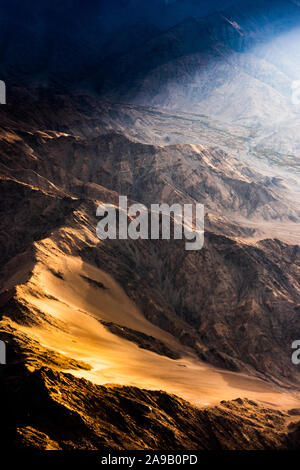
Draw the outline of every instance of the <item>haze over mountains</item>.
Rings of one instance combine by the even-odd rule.
[[[300,222],[298,108],[292,95],[292,84],[300,75],[300,60],[296,45],[300,15],[300,6],[291,0],[230,2],[219,11],[219,2],[150,2],[116,2],[113,9],[104,2],[63,2],[24,2],[13,1],[2,12],[0,75],[8,87],[8,105],[0,108],[1,242],[0,299],[1,336],[8,344],[8,365],[0,370],[2,383],[0,395],[8,407],[6,444],[16,448],[81,449],[91,448],[244,449],[296,448],[299,444],[299,371],[291,361],[291,343],[300,337],[300,271],[299,226]],[[117,204],[119,194],[149,206],[153,203],[203,203],[205,207],[205,247],[199,252],[185,252],[183,241],[119,240],[100,241],[96,236],[96,206],[104,202]]]
[[[211,115],[225,120],[250,125],[269,125],[295,118],[298,114],[299,109],[292,100],[293,93],[292,84],[300,75],[300,59],[297,45],[299,38],[299,6],[296,2],[284,0],[268,1],[257,0],[253,2],[238,2],[228,6],[224,3],[221,10],[204,17],[207,12],[202,5],[178,2],[167,5],[161,1],[152,4],[143,11],[141,5],[125,6],[106,9],[97,2],[88,2],[83,12],[79,2],[66,2],[60,7],[59,16],[55,15],[57,5],[33,2],[30,9],[28,3],[20,5],[15,1],[2,17],[1,43],[5,45],[2,52],[1,76],[16,85],[26,83],[31,86],[48,83],[57,88],[81,90],[99,93],[109,100],[162,107],[175,110],[188,111],[193,107],[193,112]],[[160,9],[168,11],[181,6],[185,5],[178,18],[167,26],[158,24],[155,18],[161,18]],[[121,25],[115,26],[111,16],[123,21]],[[135,17],[129,13],[134,10]]]
[[[299,78],[299,56],[293,49],[299,38],[293,29],[299,27],[299,6],[282,2],[271,2],[270,12],[261,6],[266,2],[249,3],[246,12],[238,6],[231,7],[204,19],[190,18],[121,56],[104,78],[99,90],[105,89],[104,96],[111,100],[128,102],[145,105],[152,105],[174,110],[190,111],[192,105],[193,112],[209,115],[228,121],[254,126],[275,124],[295,117],[299,111],[292,101],[292,83]],[[95,81],[98,86],[100,77]]]

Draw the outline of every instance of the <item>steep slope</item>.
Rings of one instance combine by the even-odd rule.
[[[297,1],[277,0],[234,2],[220,12],[203,19],[201,2],[175,2],[127,0],[106,9],[106,1],[88,2],[83,12],[77,0],[47,2],[2,2],[0,18],[1,79],[6,79],[9,105],[0,108],[0,339],[7,344],[7,365],[0,367],[0,398],[6,409],[4,446],[16,449],[115,449],[204,450],[299,449],[300,372],[291,361],[292,342],[300,337],[300,254],[299,241],[300,207],[298,141],[299,109],[292,100],[293,80],[298,78],[300,59],[297,47],[300,9]],[[205,204],[205,243],[201,251],[185,251],[184,240],[99,240],[96,235],[96,207],[107,202],[116,206],[120,195],[126,195],[130,203]],[[141,11],[148,13],[147,19],[138,17]]]
[[[131,386],[124,386],[109,384],[102,386],[74,376],[76,371],[89,371],[90,366],[82,361],[76,361],[58,352],[48,349],[11,326],[9,330],[3,331],[1,326],[1,336],[7,342],[9,364],[0,370],[0,397],[6,408],[6,412],[2,417],[6,431],[2,442],[6,449],[22,450],[26,449],[53,450],[107,450],[138,449],[169,450],[238,450],[297,449],[299,445],[299,408],[294,408],[298,401],[280,401],[281,408],[294,407],[288,411],[281,411],[267,405],[246,399],[224,400],[217,406],[198,408],[180,398],[162,391],[151,391]],[[62,372],[69,367],[73,373]]]
[[[291,343],[300,333],[297,315],[299,303],[299,247],[268,239],[258,244],[251,240],[254,231],[247,226],[269,217],[270,231],[278,222],[297,226],[299,218],[298,206],[290,199],[284,185],[271,181],[219,149],[185,145],[159,147],[132,142],[123,136],[111,134],[87,139],[53,130],[41,131],[31,124],[20,125],[20,130],[13,111],[6,116],[7,127],[2,133],[2,195],[3,246],[6,264],[2,270],[2,314],[20,322],[23,315],[38,323],[37,312],[46,316],[53,297],[53,307],[50,314],[55,316],[56,286],[61,290],[59,303],[68,304],[70,296],[69,285],[76,281],[80,292],[84,292],[94,279],[98,283],[103,281],[85,273],[90,282],[78,274],[86,262],[90,270],[99,268],[115,278],[149,323],[144,328],[135,328],[134,323],[126,323],[120,317],[100,316],[100,320],[113,332],[149,349],[174,357],[180,353],[180,344],[186,346],[200,359],[231,370],[241,371],[287,384],[298,383],[297,371],[290,361]],[[95,233],[97,221],[95,216],[96,202],[118,203],[118,194],[127,194],[129,198],[149,205],[156,202],[204,202],[207,210],[205,248],[199,252],[189,253],[184,251],[182,242],[142,241],[133,242],[113,241],[99,243]],[[151,323],[175,337],[175,347],[163,335],[152,330]],[[84,307],[79,298],[76,307],[91,314],[94,307],[89,303]],[[103,289],[96,296],[100,304],[107,297]],[[23,227],[28,221],[32,221],[24,238]],[[58,267],[53,273],[46,267],[56,263]],[[73,269],[78,272],[74,279],[67,273]],[[65,265],[69,256],[71,264],[64,275]],[[248,218],[247,224],[241,220],[241,214]],[[15,273],[18,263],[25,265]],[[62,306],[63,315],[70,315]]]
[[[115,448],[132,448],[114,414],[131,422],[132,439],[141,448],[157,448],[154,432],[137,438],[137,422],[143,422],[143,410],[155,396],[171,402],[169,414],[174,414],[178,403],[183,403],[171,426],[163,404],[159,405],[149,422],[159,434],[168,434],[164,445],[174,449],[184,447],[186,420],[193,420],[194,431],[186,442],[193,448],[267,448],[297,446],[297,429],[287,429],[289,419],[276,411],[264,411],[265,404],[273,409],[299,408],[299,372],[291,362],[291,343],[300,336],[299,313],[299,245],[293,245],[289,230],[298,233],[299,215],[297,194],[283,170],[278,177],[254,168],[251,160],[237,158],[249,130],[228,127],[223,131],[219,124],[197,116],[158,113],[150,109],[114,106],[103,103],[101,109],[88,98],[53,95],[33,108],[25,103],[1,108],[1,182],[1,243],[0,300],[1,336],[9,345],[9,363],[2,371],[4,399],[13,406],[16,388],[23,390],[26,401],[11,414],[10,431],[7,440],[16,447],[61,448],[96,448],[102,445]],[[101,202],[117,203],[120,194],[147,205],[157,202],[204,202],[206,207],[205,247],[200,252],[185,252],[183,241],[111,240],[100,242],[96,236],[96,206]],[[156,128],[157,118],[162,121],[171,138],[177,122],[181,122],[181,140],[192,122],[191,136],[202,139],[197,130],[203,128],[203,139],[220,141],[225,134],[229,147],[227,152],[215,145],[183,144],[151,145],[137,141],[151,139],[151,127]],[[238,397],[247,398],[258,403],[255,412],[249,402],[202,410],[193,407],[213,406],[225,399],[230,401]],[[106,401],[108,407],[104,418],[91,418],[90,404]],[[127,403],[126,418],[109,401],[122,399]],[[284,225],[286,242],[272,239],[279,224]],[[107,130],[127,126],[134,139]],[[31,388],[41,397],[36,408],[28,393]],[[57,435],[56,423],[63,419],[66,424]],[[225,429],[233,430],[233,438],[222,438]],[[68,388],[68,401],[57,402],[56,396],[63,397]],[[131,415],[132,403],[143,404]],[[69,423],[76,423],[78,434],[74,435]],[[98,434],[104,420],[106,428],[105,435]],[[238,425],[243,427],[242,434],[234,434]],[[25,377],[25,390],[19,383]]]
[[[214,408],[198,409],[178,397],[168,395],[163,392],[152,392],[131,387],[108,386],[104,387],[96,386],[87,381],[54,371],[46,367],[30,372],[19,363],[13,366],[15,377],[11,379],[7,370],[4,376],[4,386],[0,391],[1,400],[6,403],[8,413],[11,418],[4,439],[4,445],[9,448],[13,447],[18,450],[30,449],[61,450],[83,449],[88,450],[102,449],[127,450],[139,449],[168,450],[262,450],[295,448],[295,427],[288,427],[289,414],[259,406],[254,401],[240,400],[225,402]]]

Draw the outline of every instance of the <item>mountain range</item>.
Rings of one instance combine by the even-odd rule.
[[[293,100],[293,86],[300,66],[296,44],[300,15],[299,3],[289,0],[230,2],[220,9],[218,2],[152,2],[151,9],[142,2],[116,2],[112,8],[105,2],[57,2],[12,2],[3,7],[0,32],[1,56],[0,76],[6,81],[8,104],[0,107],[0,255],[0,335],[7,345],[7,365],[0,368],[1,400],[7,407],[5,446],[20,449],[288,449],[299,448],[299,371],[291,361],[293,341],[300,336],[299,159],[299,108]],[[117,205],[120,194],[149,207],[155,203],[205,204],[205,243],[202,251],[185,252],[183,240],[99,240],[96,235],[96,207],[104,202]]]

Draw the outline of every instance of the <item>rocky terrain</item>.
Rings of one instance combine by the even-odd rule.
[[[6,431],[3,438],[2,448],[20,450],[124,450],[211,450],[294,450],[298,448],[299,438],[299,408],[281,411],[249,399],[222,400],[217,406],[199,408],[176,396],[162,391],[152,391],[134,387],[109,384],[105,386],[96,385],[89,381],[75,377],[73,373],[61,373],[62,368],[70,367],[73,371],[89,369],[86,363],[75,361],[31,341],[16,330],[12,329],[1,335],[9,346],[8,351],[9,365],[1,370],[1,382],[0,397],[6,408],[2,423]]]
[[[10,419],[8,423],[4,422],[8,431],[4,439],[4,445],[13,445],[15,449],[71,450],[75,449],[94,450],[135,450],[156,449],[168,451],[179,450],[269,450],[275,447],[279,450],[294,449],[298,446],[299,425],[290,420],[290,414],[260,406],[253,401],[239,399],[229,402],[224,401],[214,408],[196,408],[179,398],[161,391],[153,392],[132,387],[108,386],[97,386],[83,379],[77,379],[68,374],[62,374],[46,367],[30,372],[20,365],[15,365],[13,372],[23,379],[21,388],[16,378],[4,378],[4,385],[0,391],[1,398],[6,404]]]
[[[6,405],[4,446],[16,449],[116,449],[204,450],[299,449],[300,370],[291,362],[292,342],[300,338],[300,274],[299,111],[291,96],[292,84],[297,78],[297,34],[300,12],[298,2],[285,0],[245,2],[243,7],[233,1],[217,12],[211,6],[208,17],[189,15],[193,2],[153,2],[153,8],[162,14],[121,21],[121,3],[99,16],[92,2],[81,16],[79,2],[66,1],[56,22],[53,5],[33,1],[34,14],[14,0],[1,17],[0,39],[3,46],[0,72],[7,83],[8,104],[0,107],[0,339],[7,344],[7,365],[0,367],[0,398]],[[118,206],[119,196],[127,196],[129,204],[138,202],[150,209],[151,203],[205,204],[205,242],[201,251],[185,251],[184,240],[98,240],[96,206],[107,203]],[[131,13],[140,8],[138,0],[127,2]]]
[[[171,448],[271,448],[291,445],[294,429],[287,428],[286,409],[298,407],[299,373],[291,363],[291,343],[299,334],[299,249],[286,232],[286,242],[272,239],[269,227],[284,223],[297,233],[299,210],[292,199],[292,190],[284,176],[271,178],[216,146],[183,143],[151,145],[120,133],[120,122],[125,123],[124,112],[120,109],[113,133],[104,112],[97,115],[86,111],[86,105],[70,114],[61,107],[61,116],[49,111],[49,100],[34,110],[22,104],[22,116],[18,117],[19,104],[1,110],[1,307],[1,334],[11,346],[13,357],[1,372],[7,396],[20,387],[37,387],[42,402],[33,405],[27,397],[10,425],[12,445],[45,448],[95,448],[99,447],[132,448],[134,442],[139,442],[139,448],[157,448],[157,437],[168,432],[164,446]],[[101,202],[117,203],[120,194],[147,205],[157,202],[204,202],[206,213],[205,247],[199,252],[186,252],[182,241],[100,241],[96,236],[96,206]],[[146,409],[153,400],[160,402],[149,418],[156,431],[137,438],[136,419],[145,424],[144,412],[130,412],[130,403],[136,402]],[[43,417],[35,406],[39,406],[52,414],[52,406],[58,408],[56,420],[66,420],[60,436],[56,434],[55,421],[47,430],[49,415]],[[107,434],[97,431],[103,423],[89,407],[100,399],[108,402],[100,412],[107,416]],[[121,396],[128,404],[124,429],[113,416],[116,412],[120,418]],[[184,445],[184,422],[195,414],[195,428]],[[69,420],[83,420],[77,436],[68,435]],[[236,426],[246,428],[230,439],[221,435]],[[22,418],[26,406],[34,406],[27,419]],[[231,402],[239,396],[256,402]],[[179,395],[193,404],[188,404],[166,393]],[[83,402],[79,398],[87,393],[94,397]],[[252,436],[259,421],[259,439]],[[165,400],[173,420],[166,416]],[[128,438],[127,426],[132,428],[132,438]],[[224,398],[230,403],[216,406]],[[101,132],[96,136],[95,121]],[[217,407],[201,409],[208,404]]]

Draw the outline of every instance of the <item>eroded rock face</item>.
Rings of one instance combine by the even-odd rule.
[[[203,9],[181,2],[151,1],[151,11],[159,12],[159,20],[152,14],[137,24],[117,22],[110,32],[104,23],[113,19],[105,7],[100,17],[96,1],[81,12],[78,2],[69,1],[60,7],[59,17],[55,18],[55,4],[13,1],[0,14],[1,78],[7,81],[8,105],[0,108],[0,336],[7,346],[7,365],[0,368],[0,402],[5,405],[5,446],[17,449],[206,449],[294,449],[299,447],[299,371],[291,362],[291,343],[300,337],[299,166],[299,112],[292,96],[300,74],[297,31],[300,15],[299,2],[278,0],[239,2],[202,20]],[[127,195],[129,203],[205,204],[205,244],[201,251],[187,252],[183,241],[141,240],[99,240],[96,236],[96,209],[99,203],[118,204],[119,195]],[[133,0],[128,6],[135,18],[142,2]]]
[[[7,441],[16,447],[31,447],[53,449],[110,447],[114,448],[215,449],[279,448],[296,445],[297,427],[293,428],[287,440],[287,416],[246,401],[224,403],[220,406],[200,409],[165,392],[146,391],[146,375],[151,376],[151,389],[175,390],[172,381],[160,384],[152,373],[136,374],[141,364],[160,364],[162,377],[171,371],[177,381],[191,382],[191,357],[201,367],[203,362],[230,371],[245,373],[273,384],[289,387],[294,393],[299,383],[299,374],[290,359],[292,341],[299,336],[299,246],[276,239],[268,228],[261,232],[270,235],[258,242],[262,224],[267,215],[270,228],[282,222],[292,227],[299,221],[299,209],[291,199],[287,181],[267,178],[249,165],[217,147],[183,144],[162,146],[145,144],[116,133],[95,136],[95,122],[105,133],[107,124],[95,115],[90,123],[86,103],[81,117],[72,115],[64,124],[50,112],[47,102],[47,123],[42,111],[32,119],[31,110],[23,109],[28,118],[18,117],[15,108],[1,112],[3,119],[1,138],[1,238],[2,255],[0,300],[1,334],[12,347],[12,361],[2,372],[4,387],[1,391],[11,410],[21,393],[25,398],[12,413]],[[206,231],[204,248],[197,252],[185,252],[184,241],[118,240],[99,241],[96,235],[96,206],[101,202],[118,203],[118,195],[127,195],[130,200],[149,205],[153,203],[204,203],[206,207]],[[99,384],[118,381],[119,372],[121,384],[134,382],[141,387],[104,386]],[[109,373],[100,380],[95,370],[102,370],[101,358],[109,364]],[[110,353],[118,349],[132,369]],[[197,396],[197,391],[182,389],[184,397]],[[188,433],[186,427],[188,422],[192,423]]]
[[[229,402],[223,402],[217,407],[205,409],[198,409],[178,397],[169,395],[163,392],[152,392],[132,387],[108,386],[95,386],[90,382],[46,368],[39,369],[34,372],[15,366],[14,371],[15,377],[2,377],[1,399],[9,413],[8,432],[5,437],[7,446],[19,449],[37,448],[50,450],[93,449],[107,449],[122,450],[145,449],[176,450],[180,449],[195,450],[251,450],[282,449],[288,448],[296,432],[287,431],[288,413],[263,407],[252,401],[239,399]]]
[[[288,414],[261,407],[257,403],[244,400],[225,402],[214,408],[200,410],[181,399],[162,392],[152,392],[132,387],[108,386],[97,386],[86,380],[76,378],[69,374],[62,374],[57,368],[64,366],[65,359],[61,356],[56,358],[54,363],[48,356],[42,356],[36,369],[34,364],[28,366],[21,360],[22,346],[16,347],[15,341],[7,336],[10,346],[10,366],[1,370],[1,401],[5,404],[7,413],[3,423],[7,431],[4,437],[6,445],[19,449],[29,448],[48,449],[155,449],[259,449],[278,448],[286,446],[286,425]]]
[[[238,399],[230,401],[222,401],[218,406],[200,409],[180,398],[161,391],[151,391],[134,387],[114,385],[100,386],[60,371],[64,368],[85,369],[87,364],[74,362],[60,354],[54,354],[40,345],[26,342],[28,338],[14,330],[3,334],[8,346],[9,364],[0,371],[1,382],[0,397],[5,406],[6,412],[3,416],[3,425],[6,430],[3,443],[5,447],[20,450],[28,449],[61,450],[83,449],[88,450],[105,449],[123,450],[149,449],[170,450],[250,450],[293,449],[298,447],[298,425],[296,424],[299,410],[293,409],[289,412],[276,410],[247,399]]]
[[[111,134],[90,138],[44,129],[43,118],[40,132],[36,125],[26,123],[27,130],[18,130],[18,123],[13,110],[6,116],[7,128],[2,135],[2,245],[4,262],[9,262],[3,269],[2,314],[12,313],[15,305],[8,297],[14,297],[14,287],[22,280],[14,279],[13,272],[19,264],[24,265],[22,283],[36,261],[36,247],[30,255],[32,244],[47,237],[54,237],[61,251],[58,255],[72,254],[106,271],[118,281],[150,322],[169,332],[183,344],[193,349],[199,357],[215,365],[238,371],[243,370],[281,382],[298,382],[298,375],[290,360],[290,344],[300,334],[297,310],[299,303],[299,248],[276,240],[266,240],[257,244],[246,241],[256,230],[248,228],[242,217],[253,223],[268,217],[270,222],[299,221],[299,210],[281,184],[272,183],[252,168],[216,148],[182,144],[162,147],[134,142],[119,134]],[[96,219],[95,215],[96,201],[117,203],[120,193],[148,206],[152,203],[204,203],[207,210],[205,246],[200,252],[186,252],[182,242],[142,241],[107,241],[101,244],[95,236]],[[58,231],[59,227],[68,227],[69,233]],[[85,233],[85,237],[77,236],[81,231]]]

